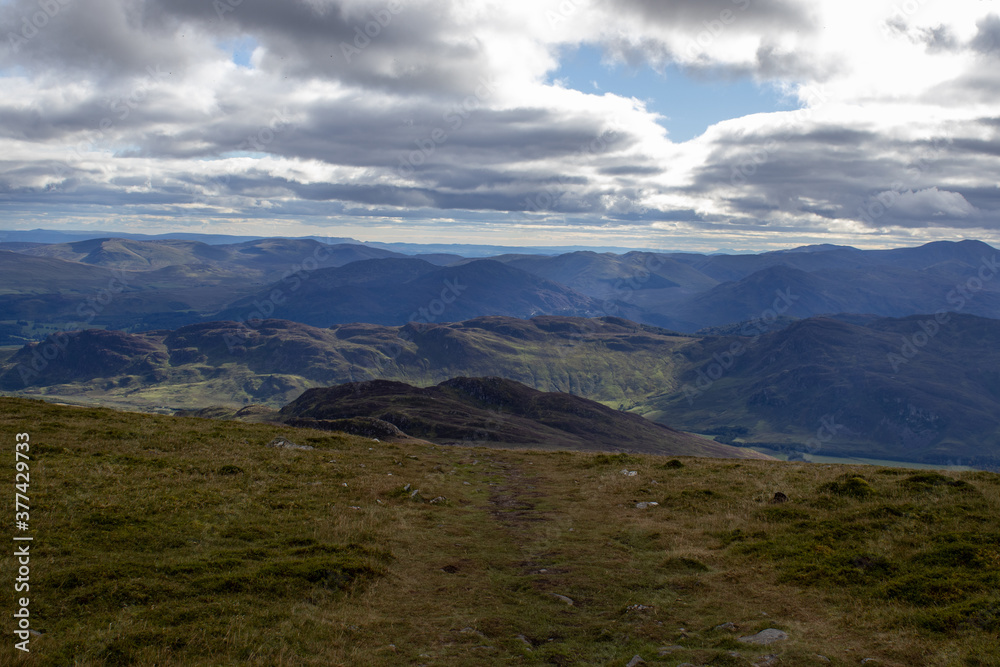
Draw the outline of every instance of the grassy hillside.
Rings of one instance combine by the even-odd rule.
[[[26,347],[0,368],[0,388],[7,391],[25,391],[72,400],[145,407],[200,408],[215,404],[239,407],[249,402],[280,407],[297,397],[306,388],[375,379],[393,379],[416,385],[434,384],[459,375],[500,375],[544,391],[564,391],[616,406],[674,386],[674,350],[694,340],[614,318],[592,319],[540,317],[527,321],[514,318],[486,317],[458,323],[391,327],[357,324],[321,329],[282,320],[267,320],[252,331],[227,321],[193,325],[176,330],[133,334],[90,332],[73,338],[65,352],[30,379],[27,389],[15,365],[31,363],[36,347]],[[107,348],[121,353],[104,373],[96,361]]]
[[[767,462],[527,452],[379,442],[324,432],[63,407],[19,399],[0,399],[0,431],[10,443],[15,432],[31,432],[34,554],[31,587],[32,649],[23,665],[483,665],[624,665],[637,653],[652,665],[751,665],[777,654],[782,664],[887,665],[995,665],[1000,654],[1000,536],[992,519],[1000,508],[1000,476],[979,472],[953,474]],[[765,647],[738,642],[738,638],[770,628],[786,631],[788,639]],[[279,434],[313,450],[266,448]],[[2,559],[3,576],[12,581],[12,558]],[[13,664],[13,648],[8,641],[2,662]],[[13,607],[9,585],[3,592],[4,609]],[[785,504],[768,502],[779,491],[789,496]]]

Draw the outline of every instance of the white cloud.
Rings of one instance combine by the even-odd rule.
[[[198,209],[268,223],[294,219],[303,227],[375,214],[404,227],[417,214],[444,226],[457,217],[548,235],[550,223],[588,237],[603,227],[658,243],[682,232],[707,238],[726,233],[756,243],[765,229],[812,240],[969,234],[998,241],[1000,126],[998,115],[1000,19],[978,1],[689,0],[667,3],[644,0],[439,1],[435,0],[301,0],[285,3],[245,0],[220,17],[202,0],[96,0],[65,5],[29,36],[0,43],[0,193],[8,211],[0,226],[16,227],[55,212],[65,221],[132,207],[141,216]],[[585,43],[601,45],[609,58],[658,67],[671,62],[701,75],[745,76],[778,84],[806,108],[800,111],[760,114],[721,122],[693,141],[676,145],[641,102],[597,90],[587,93],[545,83],[564,49]],[[31,0],[0,4],[0,34],[18,33],[39,6]],[[875,219],[864,209],[884,192],[897,193],[895,204]],[[225,44],[254,44],[249,68],[237,66]]]

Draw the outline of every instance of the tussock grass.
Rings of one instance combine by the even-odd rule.
[[[438,447],[416,442],[398,443],[269,425],[141,415],[0,398],[0,432],[32,434],[32,621],[45,635],[33,639],[25,665],[623,665],[636,653],[650,664],[747,665],[761,655],[778,652],[784,665],[817,664],[816,653],[844,666],[874,657],[883,665],[991,665],[1000,653],[1000,532],[995,523],[1000,496],[1000,476],[984,472],[943,473],[795,463]],[[749,647],[735,639],[771,627],[788,631],[790,640],[767,647]],[[310,451],[271,449],[264,445],[278,435],[316,448]],[[11,558],[4,558],[2,576],[13,581]],[[4,609],[12,607],[12,587],[4,586]],[[778,490],[789,497],[783,504],[770,502]],[[737,624],[736,632],[714,628],[727,621]],[[3,662],[18,658],[8,644]],[[680,647],[661,657],[661,646]],[[660,504],[638,510],[641,500]]]

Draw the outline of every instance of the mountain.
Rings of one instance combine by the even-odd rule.
[[[554,256],[518,255],[505,255],[493,258],[506,264],[529,272],[552,281],[561,283],[589,296],[602,299],[619,298],[628,293],[677,289],[689,294],[713,287],[717,282],[687,265],[666,255],[646,252],[630,252],[623,255],[588,251],[581,251]]]
[[[409,321],[457,321],[487,315],[526,317],[545,314],[554,315],[586,316],[602,312],[599,302],[564,286],[492,260],[481,260],[443,268],[415,258],[393,259],[357,261],[344,267],[318,270],[300,279],[293,275],[233,304],[213,317],[240,321],[275,316],[321,327],[341,323],[404,324]]]
[[[524,319],[493,316],[446,324],[409,323],[403,326],[344,324],[325,329],[272,318],[252,329],[233,322],[200,323],[177,329],[128,334],[122,332],[82,331],[57,341],[27,344],[0,366],[0,390],[142,407],[196,408],[211,405],[240,406],[253,402],[279,407],[295,398],[306,388],[374,379],[393,379],[421,385],[434,384],[458,375],[502,375],[541,390],[574,393],[615,406],[633,404],[636,400],[674,385],[678,348],[692,343],[694,339],[615,318],[590,319],[547,316]],[[132,348],[138,354],[103,371],[89,360],[99,358],[105,345],[119,353]]]
[[[403,256],[390,251],[354,244],[327,245],[312,239],[292,239],[278,238],[258,239],[232,244],[214,244],[184,240],[137,240],[121,238],[100,238],[67,243],[36,246],[20,250],[24,254],[39,257],[45,257],[127,271],[149,271],[171,266],[209,266],[230,271],[235,275],[259,277],[273,275],[301,269],[303,263],[314,268],[340,266],[359,260]]]
[[[688,430],[728,434],[740,441],[814,453],[941,463],[962,459],[995,466],[1000,459],[1000,321],[953,313],[940,316],[944,323],[932,316],[914,316],[896,319],[873,319],[866,326],[828,318],[811,318],[755,339],[733,337],[705,338],[682,352],[693,364],[679,377],[679,389],[649,398],[644,415]]]
[[[0,390],[67,401],[174,410],[219,405],[237,408],[253,402],[279,408],[313,387],[383,379],[426,387],[457,376],[501,376],[540,390],[565,392],[631,411],[691,432],[715,434],[728,443],[747,443],[795,451],[815,450],[819,453],[939,463],[960,459],[991,465],[1000,458],[1000,321],[952,312],[942,325],[931,315],[899,318],[847,315],[804,319],[768,333],[750,326],[723,336],[685,336],[616,318],[486,317],[453,323],[394,326],[344,324],[325,329],[270,318],[253,329],[234,322],[215,322],[137,334],[87,330],[60,340],[25,345],[0,364]]]
[[[766,458],[754,452],[726,446],[650,422],[636,415],[614,410],[592,401],[568,394],[538,391],[511,380],[495,377],[476,378],[458,377],[428,388],[418,388],[404,383],[381,380],[311,389],[282,409],[280,414],[287,424],[323,429],[325,421],[358,418],[371,418],[390,423],[411,436],[445,444],[478,444],[532,446],[553,449],[587,451],[624,451],[670,455],[690,455],[741,458]]]

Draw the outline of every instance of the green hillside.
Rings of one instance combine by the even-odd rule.
[[[8,442],[25,430],[31,434],[32,560],[30,600],[31,653],[16,660],[22,665],[624,665],[638,654],[650,665],[857,665],[910,666],[995,665],[1000,651],[1000,538],[993,520],[1000,508],[1000,476],[982,471],[951,474],[794,463],[532,452],[379,442],[327,432],[64,407],[20,399],[0,399],[0,430]],[[768,628],[788,636],[767,646],[738,641]],[[278,435],[313,450],[267,448]],[[1,560],[3,577],[13,581],[13,558]],[[3,664],[16,664],[11,641],[3,649]],[[14,609],[12,586],[7,586],[2,604]],[[788,495],[787,503],[771,503],[776,491]]]

